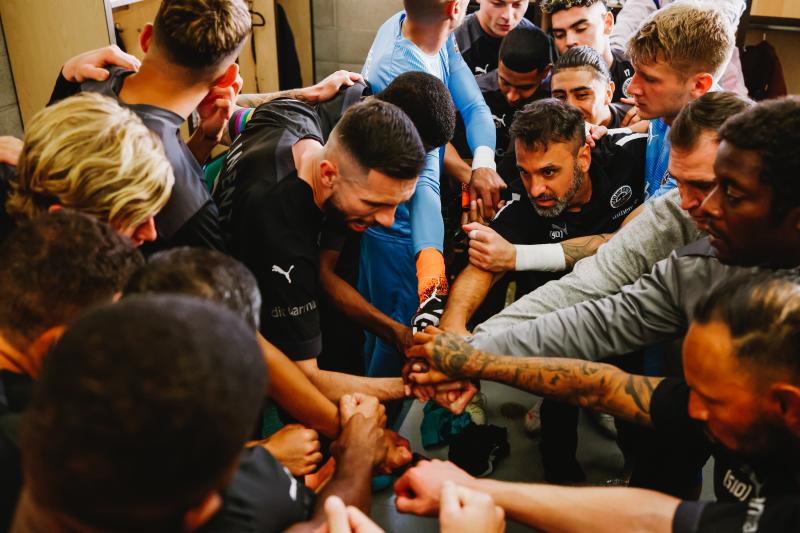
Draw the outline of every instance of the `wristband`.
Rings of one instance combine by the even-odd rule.
[[[479,168],[489,168],[492,170],[496,170],[495,155],[495,151],[487,146],[480,146],[475,149],[473,156],[472,165],[473,171]]]
[[[557,243],[549,244],[527,245],[515,245],[516,253],[516,258],[515,271],[537,271],[560,272],[566,270],[566,259],[561,244]]]
[[[231,142],[244,130],[246,125],[252,117],[255,108],[242,108],[235,112],[229,121],[229,135]]]

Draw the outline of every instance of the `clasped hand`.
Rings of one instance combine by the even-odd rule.
[[[446,333],[434,327],[428,327],[425,332],[417,333],[414,337],[412,346],[406,350],[407,360],[403,372],[406,394],[424,402],[432,400],[455,414],[461,414],[477,391],[477,387],[454,367],[446,364],[438,357],[437,337],[442,336],[438,342],[446,342],[457,347],[462,343],[468,346],[463,337],[450,333]]]

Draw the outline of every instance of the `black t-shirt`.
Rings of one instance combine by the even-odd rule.
[[[622,104],[616,103],[612,103],[608,106],[611,112],[611,119],[609,123],[606,127],[609,129],[619,128],[628,111],[631,107]]]
[[[267,451],[259,446],[243,451],[237,471],[231,484],[223,493],[224,501],[223,508],[200,531],[204,533],[277,533],[285,530],[295,524],[309,519],[314,501],[314,495],[309,489],[299,482]]]
[[[220,217],[232,253],[252,271],[258,281],[262,297],[261,332],[290,358],[296,360],[314,358],[320,353],[322,344],[319,323],[318,300],[319,235],[324,224],[323,212],[315,205],[311,186],[299,178],[295,167],[292,148],[300,139],[311,138],[323,143],[318,117],[313,108],[295,100],[283,99],[265,104],[257,108],[245,129],[232,144],[214,191],[214,197],[220,208]]]
[[[721,533],[734,532],[757,533],[782,533],[800,531],[800,495],[790,495],[785,497],[754,498],[744,502],[733,503],[725,502],[707,502],[685,501],[680,504],[673,519],[672,529],[673,533]]]
[[[371,95],[371,89],[365,84],[358,82],[352,86],[343,89],[332,99],[315,105],[314,108],[318,116],[323,139],[327,141],[331,132],[346,111],[364,98]]]
[[[486,73],[497,68],[500,46],[503,38],[492,37],[483,30],[477,17],[477,12],[465,17],[464,21],[455,31],[455,39],[462,56],[474,75]],[[524,28],[536,28],[534,24],[523,17],[518,26]]]
[[[615,84],[615,90],[612,98],[612,102],[619,102],[623,97],[628,98],[630,97],[628,89],[634,74],[634,68],[623,50],[612,48],[613,63],[609,68],[612,80]]]
[[[158,135],[162,142],[167,157],[173,168],[175,181],[169,201],[155,217],[158,239],[154,242],[145,244],[142,249],[147,255],[163,249],[181,246],[195,246],[225,251],[224,242],[219,228],[217,210],[206,189],[202,168],[180,136],[180,127],[184,121],[182,117],[166,109],[144,104],[128,105],[118,99],[125,78],[133,72],[116,67],[109,67],[110,76],[106,81],[87,81],[81,84],[70,83],[60,75],[51,98],[51,103],[75,94],[80,90],[99,93],[114,99],[137,114],[148,128]]]
[[[33,381],[29,376],[0,370],[0,533],[4,532],[9,530],[22,485],[21,460],[19,444],[19,432],[22,413],[29,403],[33,388]]]
[[[509,130],[516,112],[527,104],[536,100],[550,97],[549,78],[543,81],[531,98],[515,106],[510,105],[500,90],[497,69],[488,73],[479,75],[475,78],[492,116],[496,130],[496,161],[498,161],[498,173],[509,183],[516,179],[516,164],[512,165],[514,172],[509,175],[500,173],[500,169],[504,168],[499,162],[508,154],[512,154],[514,149],[510,145]],[[457,113],[457,122],[452,143],[463,159],[468,159],[473,156],[467,141],[466,129],[461,115]]]
[[[694,459],[700,467],[708,456],[713,455],[715,459],[714,480],[717,499],[722,502],[744,502],[757,498],[776,498],[791,495],[800,495],[800,473],[787,470],[785,462],[779,458],[758,460],[741,456],[709,440],[701,423],[694,420],[689,416],[689,387],[683,380],[670,378],[661,382],[654,392],[651,401],[651,415],[654,428],[680,443],[682,447],[697,450]]]
[[[491,223],[491,227],[512,244],[528,245],[560,242],[577,237],[594,235],[616,231],[626,216],[644,201],[644,186],[646,134],[615,134],[601,138],[592,152],[592,161],[589,172],[592,185],[592,193],[589,202],[578,212],[563,211],[559,216],[550,218],[539,216],[525,193],[516,197],[500,210]],[[515,273],[518,297],[528,293],[548,281],[559,278],[563,273],[527,271]]]

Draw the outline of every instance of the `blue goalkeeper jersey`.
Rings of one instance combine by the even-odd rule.
[[[378,31],[366,60],[362,74],[375,94],[383,90],[399,75],[411,71],[423,71],[438,77],[449,88],[455,104],[466,125],[468,143],[473,152],[481,145],[494,151],[496,143],[494,123],[473,75],[460,54],[453,35],[449,36],[447,44],[434,55],[426,54],[412,42],[403,36],[401,29],[406,16],[405,12],[400,12],[386,21]],[[410,201],[398,207],[394,224],[391,228],[375,227],[367,231],[376,234],[412,241],[415,255],[424,249],[433,247],[441,251],[444,237],[440,198],[439,181],[443,149],[437,149],[428,153],[414,195]]]

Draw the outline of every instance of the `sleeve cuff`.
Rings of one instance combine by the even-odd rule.
[[[473,171],[479,168],[489,168],[496,171],[495,155],[495,151],[487,146],[480,146],[475,149],[473,156],[472,167]]]
[[[294,361],[310,360],[318,357],[322,350],[322,338],[320,334],[311,339],[295,341],[293,340],[270,340],[277,347],[288,357]]]

